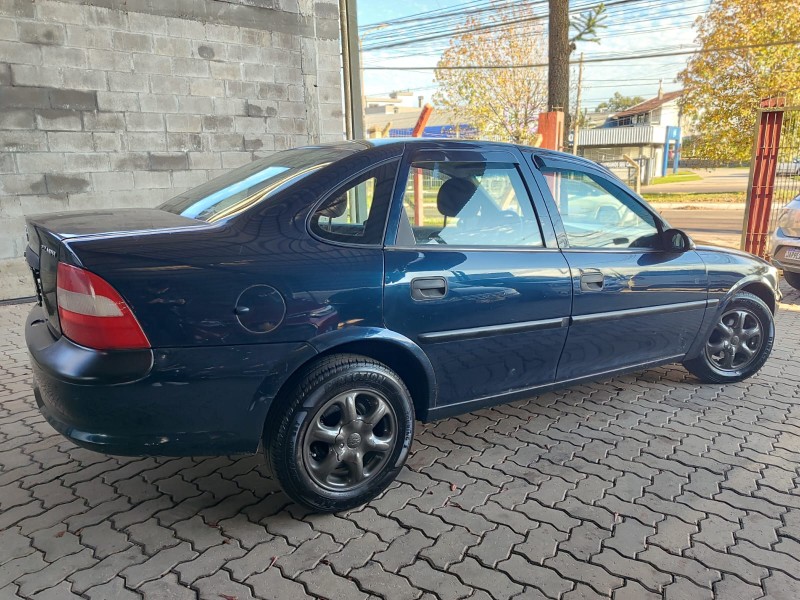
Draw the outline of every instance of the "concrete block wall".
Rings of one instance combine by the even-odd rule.
[[[220,173],[271,152],[304,144],[343,139],[338,0],[23,0],[0,0],[0,299],[32,295],[33,288],[21,257],[25,247],[24,215],[51,211],[153,206]]]

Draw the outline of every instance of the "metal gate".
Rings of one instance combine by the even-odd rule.
[[[761,102],[756,123],[741,247],[747,251],[768,259],[770,237],[776,228],[783,208],[800,193],[800,106],[787,106],[786,98],[771,98]]]

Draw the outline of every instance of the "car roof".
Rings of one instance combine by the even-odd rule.
[[[595,162],[585,158],[563,152],[518,144],[483,140],[443,138],[408,137],[396,137],[394,138],[382,138],[351,140],[315,145],[316,146],[332,146],[351,149],[355,152],[366,151],[372,148],[396,146],[419,146],[438,149],[450,149],[470,147],[485,150],[515,148],[543,158],[549,157],[554,159],[565,160],[596,169],[607,171],[605,167]]]

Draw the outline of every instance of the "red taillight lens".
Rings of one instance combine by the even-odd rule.
[[[61,329],[63,334],[78,344],[88,347],[103,350],[148,348],[150,344],[134,315],[123,299],[113,287],[100,277],[86,270],[59,262],[57,274],[57,302]]]

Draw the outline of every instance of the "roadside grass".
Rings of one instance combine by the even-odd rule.
[[[696,181],[703,179],[701,176],[692,171],[678,171],[678,173],[670,174],[663,177],[659,177],[651,179],[650,185],[654,185],[663,184]]]
[[[740,192],[706,193],[645,193],[641,195],[650,203],[685,203],[689,204],[696,203],[744,203],[746,200],[746,192]]]

